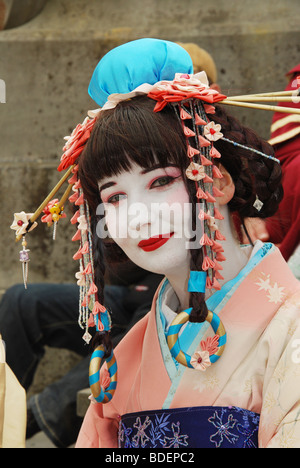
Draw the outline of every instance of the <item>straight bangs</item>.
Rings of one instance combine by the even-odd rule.
[[[162,111],[158,113],[154,112],[155,101],[144,96],[121,102],[114,109],[101,112],[94,127],[85,149],[81,156],[79,166],[79,175],[85,196],[92,210],[100,203],[98,185],[101,179],[114,176],[129,170],[133,164],[137,164],[143,169],[147,169],[159,164],[163,167],[173,164],[180,168],[183,175],[188,164],[186,153],[187,149],[185,139],[180,122],[175,110],[172,106],[168,106]]]

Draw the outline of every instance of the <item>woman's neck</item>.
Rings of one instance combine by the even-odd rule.
[[[189,307],[189,293],[188,291],[189,269],[188,267],[184,268],[177,269],[177,271],[166,275],[166,276],[174,291],[178,299],[179,304],[177,312],[181,312]]]
[[[227,205],[218,207],[224,219],[219,221],[219,229],[226,239],[226,240],[220,242],[224,250],[223,254],[227,259],[221,263],[223,268],[221,273],[224,278],[223,280],[218,280],[221,286],[236,276],[247,263],[249,259],[252,250],[252,246],[242,248],[236,234]],[[189,295],[187,288],[190,272],[188,266],[182,268],[178,268],[176,272],[170,272],[170,274],[165,274],[174,291],[178,299],[179,303],[178,312],[187,309],[189,306]],[[207,297],[214,293],[216,290],[207,290],[206,295]]]

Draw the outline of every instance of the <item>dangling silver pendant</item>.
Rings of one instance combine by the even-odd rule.
[[[259,212],[262,208],[264,204],[263,203],[258,197],[256,194],[256,199],[254,203],[253,202],[253,207]]]
[[[23,280],[25,289],[27,289],[28,273],[28,264],[30,260],[29,255],[30,250],[28,249],[26,249],[27,243],[25,239],[25,236],[23,236],[22,247],[23,247],[21,251],[19,252],[20,256],[20,261],[22,264]]]
[[[53,234],[52,239],[55,240],[56,240],[57,225],[57,221],[54,221],[53,226]]]
[[[89,344],[92,337],[92,335],[87,331],[86,331],[83,336],[84,337],[82,337],[84,341],[88,344]]]

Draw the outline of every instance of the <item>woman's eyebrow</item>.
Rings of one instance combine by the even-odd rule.
[[[108,182],[104,184],[100,187],[99,188],[99,192],[103,191],[103,190],[115,185],[116,185],[116,182],[115,182],[111,181],[113,182]]]
[[[143,169],[141,172],[141,174],[145,174],[149,172],[153,171],[157,169],[166,169],[166,167],[176,167],[176,164],[173,164],[172,163],[168,164],[168,165],[164,167],[160,164],[157,164],[148,168]]]

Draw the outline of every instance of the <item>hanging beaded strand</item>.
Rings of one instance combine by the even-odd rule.
[[[93,305],[95,301],[94,297],[97,291],[97,289],[93,281],[92,256],[89,234],[88,213],[86,207],[87,204],[83,198],[83,193],[81,187],[78,190],[78,198],[75,204],[79,205],[79,211],[80,215],[77,220],[78,222],[78,231],[80,231],[80,252],[81,256],[80,261],[79,281],[78,283],[81,289],[80,296],[80,303],[79,324],[84,331],[83,340],[89,343],[91,336],[88,330],[89,326],[89,321],[90,309]]]
[[[225,238],[220,232],[216,224],[216,220],[222,220],[223,217],[215,205],[217,197],[220,197],[224,194],[213,185],[213,178],[222,178],[222,174],[214,163],[214,160],[221,157],[220,153],[214,148],[213,141],[208,141],[203,130],[210,124],[206,114],[209,110],[209,113],[214,113],[215,111],[213,106],[203,105],[198,101],[196,105],[198,114],[203,122],[198,125],[199,133],[199,138],[201,146],[201,152],[204,156],[205,160],[203,162],[207,161],[207,171],[208,181],[205,192],[206,198],[203,200],[206,206],[206,210],[204,214],[206,213],[207,222],[205,223],[207,228],[206,247],[208,263],[209,264],[207,282],[207,288],[221,289],[217,279],[223,279],[219,272],[222,268],[219,263],[225,260],[225,258],[222,253],[224,250],[221,245],[216,241],[221,240],[225,240]]]
[[[87,227],[84,222],[85,216],[83,195],[77,173],[78,171],[78,166],[74,166],[73,175],[68,181],[72,186],[73,194],[69,197],[69,201],[73,204],[78,207],[77,210],[71,219],[71,224],[77,224],[77,229],[75,234],[72,238],[73,242],[79,241],[79,248],[72,258],[79,261],[79,270],[75,276],[77,279],[77,284],[79,287],[79,310],[78,323],[81,329],[85,330],[83,338],[88,344],[89,340],[89,336],[86,334],[86,330],[88,319],[88,306],[86,298],[87,296],[87,278],[84,273],[86,261],[84,257],[88,251],[86,248],[86,236],[85,232]]]
[[[92,236],[89,207],[87,202],[84,198],[80,182],[77,176],[77,167],[75,173],[69,181],[73,186],[74,194],[68,199],[78,207],[78,209],[71,219],[72,224],[77,224],[77,230],[71,241],[80,241],[79,248],[72,258],[79,261],[80,270],[76,273],[77,283],[80,287],[79,300],[79,311],[78,324],[84,331],[83,338],[88,344],[92,337],[89,331],[89,327],[96,327],[96,331],[109,331],[111,327],[111,321],[110,316],[107,310],[98,300],[98,289],[94,281],[94,264],[93,266]]]
[[[254,148],[252,148],[243,144],[233,141],[223,136],[222,139],[223,140],[233,145],[257,154],[266,158],[274,161],[280,164],[280,160],[275,157],[271,155],[268,155]]]
[[[214,148],[212,141],[208,141],[205,137],[204,132],[204,127],[209,123],[207,117],[205,110],[205,105],[198,101],[190,100],[178,104],[178,113],[186,139],[187,147],[187,155],[193,164],[189,166],[188,170],[192,171],[192,176],[186,175],[195,180],[196,188],[196,194],[200,207],[198,216],[203,222],[203,234],[200,240],[200,244],[203,249],[204,255],[202,269],[207,272],[206,288],[221,289],[217,279],[223,279],[219,272],[222,268],[218,262],[226,259],[222,254],[224,250],[217,240],[225,240],[218,230],[215,219],[223,219],[215,206],[216,198],[224,195],[213,184],[213,177],[219,178],[223,176],[213,163],[213,158],[220,157],[220,153]],[[192,125],[192,130],[185,125],[185,120],[191,119]],[[209,112],[215,111],[213,107],[209,105]],[[197,172],[201,172],[201,178],[197,178]],[[190,145],[190,139],[194,142]]]

